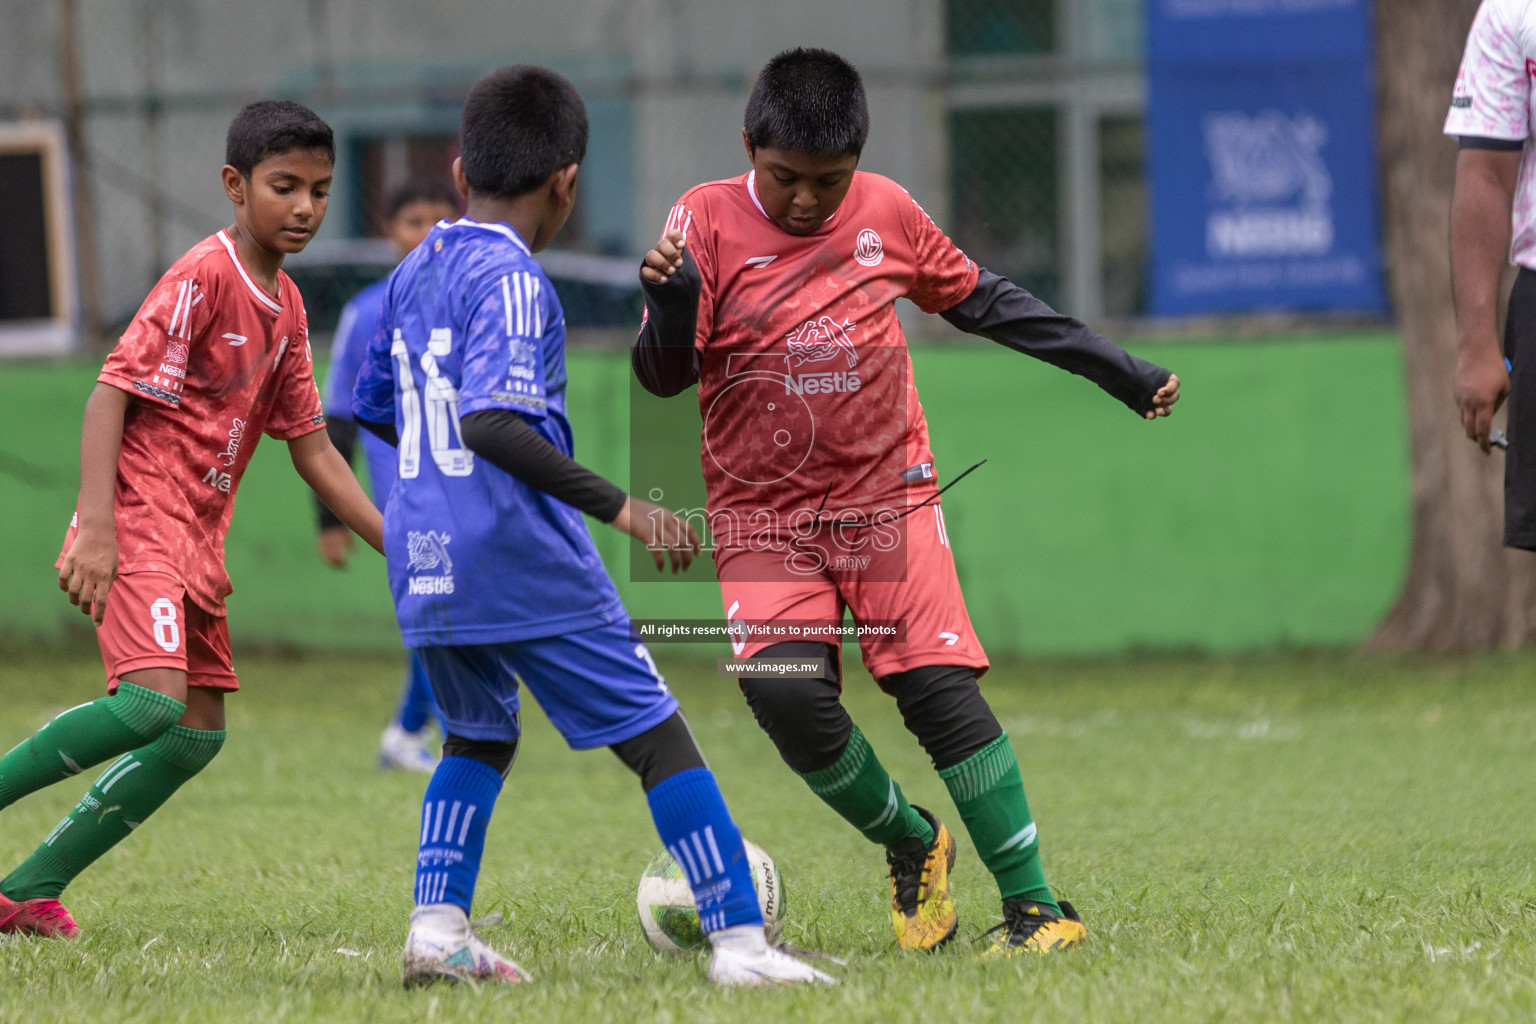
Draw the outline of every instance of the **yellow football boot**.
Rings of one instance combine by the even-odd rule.
[[[1006,958],[1026,954],[1040,955],[1077,946],[1086,940],[1087,932],[1074,908],[1066,900],[1058,901],[1063,913],[1059,918],[1040,905],[1021,899],[1004,900],[1004,922],[988,930],[987,935],[996,933],[990,948],[982,954],[983,958],[1000,957]]]
[[[956,859],[956,843],[944,824],[925,809],[912,806],[934,828],[935,840],[925,847],[917,837],[909,837],[887,849],[891,894],[890,912],[899,947],[904,949],[931,951],[938,949],[955,935],[958,924],[958,917],[949,886],[949,874]]]

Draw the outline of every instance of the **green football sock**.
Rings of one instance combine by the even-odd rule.
[[[1016,897],[1036,902],[1059,915],[1060,908],[1046,882],[1039,855],[1037,831],[1029,809],[1015,753],[1005,732],[971,757],[938,773],[945,783],[983,863],[994,876],[1004,899]]]
[[[135,684],[122,682],[116,694],[66,711],[0,758],[0,810],[28,794],[150,742],[178,721],[186,709],[182,702]]]
[[[934,832],[929,823],[908,804],[899,787],[883,768],[856,724],[844,751],[831,766],[808,773],[799,773],[814,793],[872,842],[887,847],[906,837],[918,835],[926,845],[933,842]]]
[[[225,732],[172,726],[151,744],[130,751],[111,763],[72,812],[57,825],[35,852],[0,883],[0,893],[11,899],[57,898],[71,880],[137,827],[179,788],[212,760],[224,742]]]

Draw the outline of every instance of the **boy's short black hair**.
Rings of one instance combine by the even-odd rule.
[[[389,195],[384,210],[385,221],[393,220],[406,206],[418,202],[427,202],[448,206],[456,211],[459,207],[459,198],[455,189],[442,178],[415,178],[394,189]]]
[[[764,67],[752,91],[746,107],[744,127],[752,146],[781,149],[818,156],[859,155],[868,137],[869,119],[866,95],[858,72],[850,63],[831,51],[817,48],[798,48],[777,53]]]
[[[588,136],[588,123],[584,105],[575,87],[563,75],[539,66],[515,65],[500,68],[482,77],[471,89],[464,106],[460,139],[462,167],[469,185],[475,192],[499,198],[512,198],[533,191],[560,168],[584,160]]]
[[[298,150],[319,150],[325,152],[333,164],[335,159],[334,136],[331,127],[313,111],[297,102],[281,100],[265,100],[250,104],[241,110],[230,124],[226,138],[226,162],[248,179],[256,165],[270,157]]]

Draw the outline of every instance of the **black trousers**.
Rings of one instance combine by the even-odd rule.
[[[1511,388],[1506,407],[1509,447],[1505,455],[1504,546],[1536,551],[1536,271],[1522,267],[1517,274],[1510,296],[1504,336],[1504,352],[1511,365]]]

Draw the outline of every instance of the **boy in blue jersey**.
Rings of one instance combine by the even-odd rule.
[[[476,83],[465,103],[455,181],[468,206],[464,219],[436,227],[389,279],[378,333],[370,345],[352,403],[358,423],[398,447],[399,479],[385,508],[386,558],[404,641],[421,656],[449,727],[443,756],[424,797],[412,922],[403,957],[407,987],[443,979],[517,982],[528,975],[473,933],[468,917],[490,815],[519,742],[519,676],[573,749],[609,746],[640,777],[659,834],[687,869],[703,926],[714,945],[709,978],[726,986],[833,980],[767,943],[742,840],[685,721],[645,647],[631,640],[628,618],[581,516],[582,511],[651,544],[658,568],[685,569],[698,551],[698,537],[678,515],[631,497],[576,463],[565,408],[564,322],[558,298],[531,254],[546,246],[570,216],[588,132],[584,105],[568,80],[540,67],[499,68]]]
[[[351,396],[370,340],[377,328],[387,279],[382,279],[363,289],[344,306],[335,334],[323,400],[327,430],[336,448],[351,465],[360,442],[368,468],[369,484],[376,503],[384,505],[396,477],[396,451],[370,432],[359,436],[351,411]],[[381,737],[378,756],[379,767],[432,772],[438,759],[429,747],[430,723],[439,714],[419,658],[409,653],[399,706]],[[408,182],[389,195],[383,232],[401,258],[415,249],[436,222],[456,218],[459,204],[451,186],[439,179],[424,178]],[[323,560],[337,569],[343,568],[354,543],[352,532],[318,499],[318,550]]]

